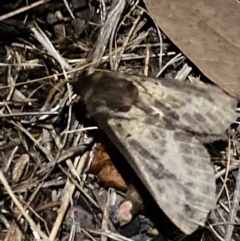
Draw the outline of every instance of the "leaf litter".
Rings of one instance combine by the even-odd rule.
[[[65,240],[69,238],[77,240],[141,240],[158,239],[149,235],[148,230],[160,224],[152,221],[149,209],[153,209],[156,214],[158,207],[145,205],[145,211],[132,220],[127,228],[119,228],[117,221],[117,210],[124,202],[124,194],[118,190],[103,187],[97,176],[88,173],[95,139],[100,135],[97,131],[93,137],[88,134],[96,131],[85,128],[78,120],[84,117],[84,110],[74,105],[76,96],[72,95],[71,87],[66,80],[84,72],[91,73],[97,68],[124,71],[139,75],[168,77],[172,78],[179,76],[177,81],[190,81],[194,84],[205,84],[197,79],[202,75],[156,26],[140,1],[104,1],[90,1],[81,7],[75,0],[67,7],[63,2],[47,1],[37,1],[29,8],[19,1],[15,4],[3,4],[2,8],[0,28],[2,38],[0,42],[1,60],[1,82],[0,89],[1,127],[0,131],[1,169],[0,175],[1,183],[1,240],[20,240],[24,239]],[[234,240],[239,240],[239,193],[238,189],[239,183],[239,138],[238,125],[236,121],[228,142],[210,146],[217,185],[217,206],[210,213],[206,223],[206,229],[197,231],[193,236],[186,237],[166,220],[160,227],[160,236],[172,240],[188,239],[197,240],[213,237],[219,240],[226,240],[230,237]],[[133,207],[138,202],[131,200]],[[200,78],[206,82],[205,77]]]

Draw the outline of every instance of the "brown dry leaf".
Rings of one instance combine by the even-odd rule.
[[[14,183],[15,181],[15,183],[19,181],[22,176],[23,173],[27,164],[29,161],[29,156],[28,154],[24,154],[20,156],[16,161],[12,174],[12,179]]]
[[[163,31],[186,56],[211,80],[231,95],[240,99],[240,68],[238,67],[240,60],[240,46],[239,42],[240,36],[240,29],[239,20],[240,4],[238,1],[216,0],[203,0],[199,1],[191,0],[184,1],[172,0],[144,0],[146,6],[151,16]]]
[[[127,187],[126,183],[125,182],[113,164],[108,154],[105,150],[101,143],[97,143],[93,150],[94,158],[91,166],[89,170],[89,174],[90,173],[97,175],[100,181],[101,182],[102,182],[105,187],[111,187],[115,188],[119,190],[126,191]]]

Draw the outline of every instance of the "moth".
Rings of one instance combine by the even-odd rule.
[[[237,117],[235,110],[237,106],[237,100],[229,96],[217,87],[210,85],[184,83],[169,79],[157,79],[133,75],[120,72],[100,71],[83,78],[79,77],[72,85],[74,92],[80,96],[81,101],[83,101],[90,116],[96,120],[100,128],[104,131],[126,159],[134,170],[159,206],[174,224],[187,235],[193,233],[199,226],[203,226],[210,210],[214,208],[216,203],[214,168],[210,161],[210,156],[204,144],[226,138],[224,132]]]

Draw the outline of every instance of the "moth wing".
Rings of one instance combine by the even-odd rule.
[[[182,130],[167,128],[164,126],[149,125],[134,118],[130,119],[123,117],[95,115],[95,118],[99,125],[105,132],[124,156],[160,207],[175,225],[186,234],[190,234],[205,223],[209,211],[215,207],[215,182],[213,166],[210,163],[210,157],[204,146],[194,137]]]
[[[209,89],[189,86],[181,87],[174,83],[159,81],[153,79],[133,76],[122,73],[111,73],[106,74],[102,73],[100,76],[94,75],[88,77],[90,81],[83,93],[79,92],[77,87],[75,92],[80,94],[89,114],[96,119],[100,128],[105,131],[116,147],[120,150],[160,207],[176,226],[180,228],[185,234],[190,234],[197,229],[198,225],[204,225],[208,213],[215,205],[215,187],[214,170],[210,163],[210,157],[207,151],[200,142],[200,135],[218,135],[225,127],[225,122],[219,124],[218,131],[213,132],[214,122],[204,118],[200,125],[198,119],[212,110],[212,106],[216,109],[213,100],[212,91],[205,92]],[[198,134],[198,139],[184,130]],[[129,93],[130,81],[135,84],[131,86],[133,91]],[[193,97],[182,102],[183,97]],[[189,118],[190,114],[194,116],[194,122]],[[199,112],[203,107],[203,113],[199,116]],[[118,86],[112,80],[117,79]],[[112,105],[112,99],[114,99],[114,105]]]
[[[215,86],[204,84],[193,84],[177,81],[173,79],[157,79],[146,77],[133,76],[125,73],[120,73],[121,77],[133,82],[136,85],[143,100],[147,100],[150,96],[152,100],[147,102],[163,112],[165,119],[174,124],[177,128],[188,130],[196,133],[210,137],[211,134],[212,136],[211,140],[202,138],[203,142],[212,142],[222,138],[219,138],[230,125],[239,115],[235,110],[237,106],[238,100],[228,95],[222,90]]]

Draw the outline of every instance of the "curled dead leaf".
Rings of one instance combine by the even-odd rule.
[[[88,172],[92,174],[93,174],[97,175],[101,183],[106,187],[112,187],[122,191],[126,191],[127,190],[127,186],[125,182],[120,174],[115,167],[110,158],[108,154],[105,150],[101,143],[97,143],[93,151],[94,158],[91,166]]]

